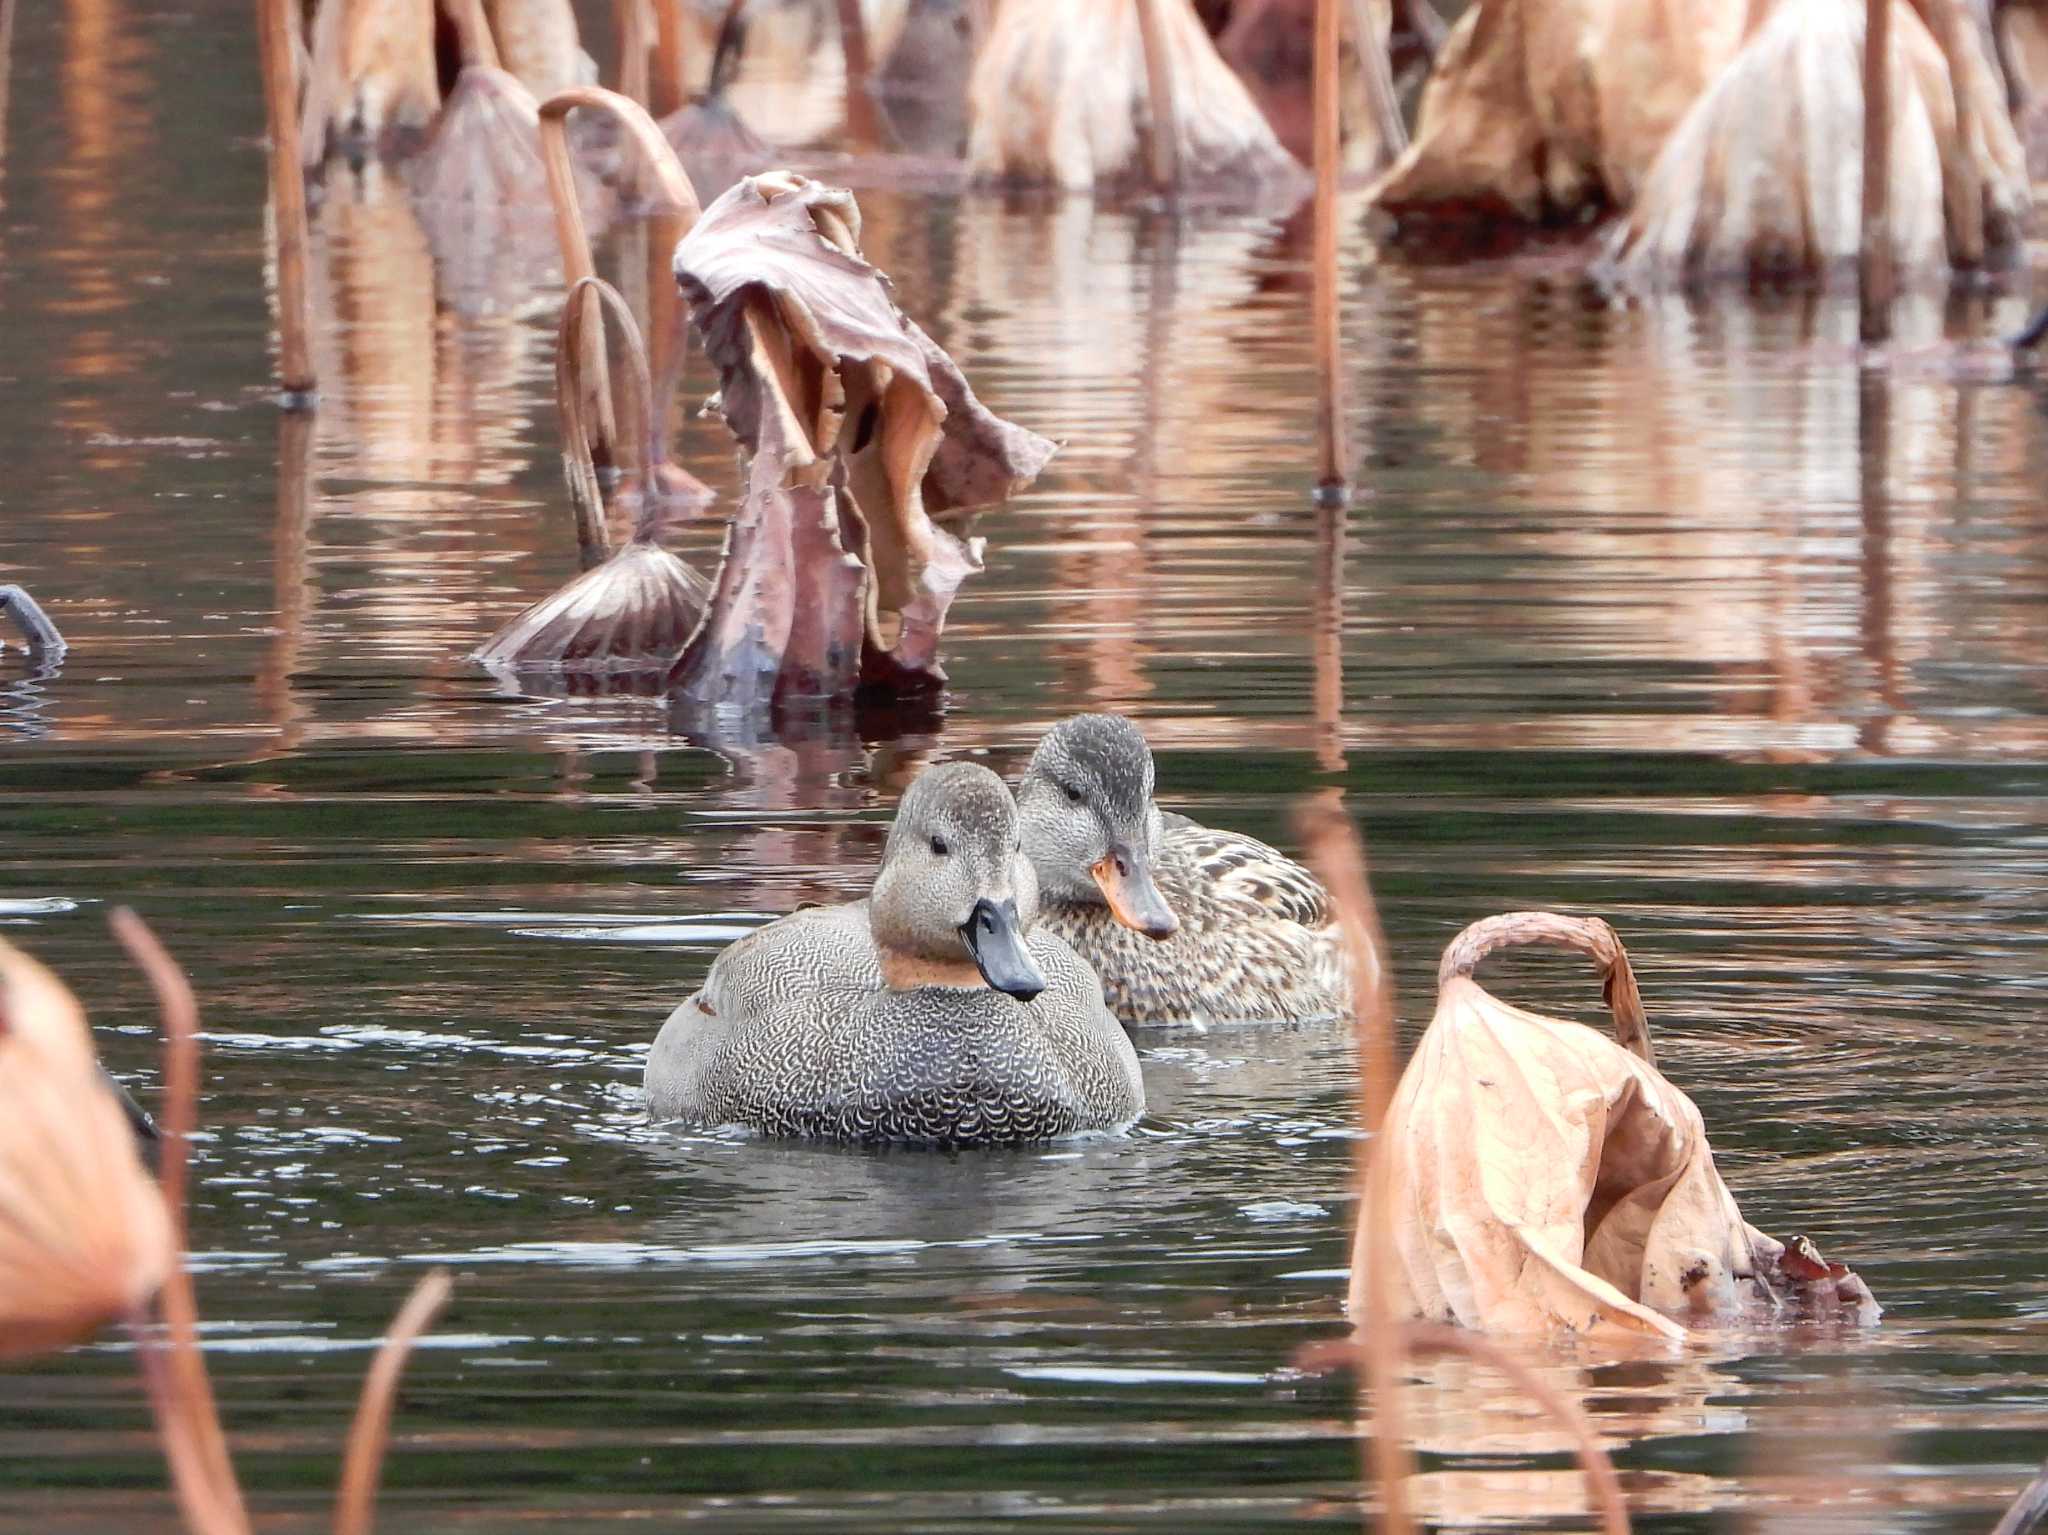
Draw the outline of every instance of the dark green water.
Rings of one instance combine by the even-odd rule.
[[[506,258],[464,296],[395,182],[331,174],[316,223],[324,404],[303,428],[268,403],[259,97],[239,8],[55,0],[17,7],[0,200],[0,577],[34,589],[73,643],[55,677],[0,659],[0,921],[86,998],[110,1066],[154,1094],[154,1019],[103,927],[109,903],[142,908],[194,973],[209,1028],[193,1234],[209,1360],[245,1481],[266,1528],[318,1528],[369,1346],[427,1265],[453,1269],[457,1299],[407,1377],[388,1474],[384,1528],[496,1531],[681,1521],[727,1530],[1285,1530],[1358,1524],[1357,1415],[1346,1386],[1291,1377],[1290,1352],[1338,1331],[1349,1218],[1351,1037],[1340,1027],[1144,1035],[1150,1116],[1126,1139],[997,1155],[860,1154],[649,1131],[637,1104],[643,1047],[725,940],[800,901],[861,891],[897,792],[935,755],[1015,766],[1048,721],[1088,706],[1139,718],[1173,804],[1287,844],[1295,799],[1334,784],[1367,828],[1411,1030],[1422,1024],[1438,950],[1469,919],[1531,905],[1606,916],[1632,948],[1667,1070],[1699,1099],[1745,1213],[1855,1261],[1890,1311],[1867,1335],[1742,1337],[1658,1361],[1545,1360],[1612,1442],[1642,1529],[1980,1530],[2048,1448],[2048,1158],[2039,1085],[2048,830],[2048,536],[2041,390],[1857,375],[1844,305],[1589,310],[1569,283],[1493,267],[1424,274],[1350,250],[1345,319],[1363,490],[1337,534],[1311,512],[1304,230],[1241,214],[1166,220],[1087,204],[864,193],[869,249],[998,410],[1066,443],[1040,486],[984,525],[992,555],[954,611],[951,690],[932,712],[831,722],[803,740],[746,749],[693,742],[650,701],[507,697],[460,656],[573,567],[551,409],[552,276]],[[173,1529],[131,1356],[114,1342],[0,1373],[0,1532]],[[1575,1477],[1555,1440],[1487,1379],[1437,1369],[1411,1395],[1428,1509],[1445,1527],[1580,1528]],[[1559,958],[1502,967],[1501,989],[1536,1006],[1590,1013],[1592,978]],[[1915,336],[2019,320],[2009,300],[1905,317]],[[682,456],[716,487],[736,483],[719,433],[687,421]]]

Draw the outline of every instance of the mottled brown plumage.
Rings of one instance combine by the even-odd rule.
[[[1160,812],[1153,800],[1154,763],[1141,733],[1119,716],[1095,715],[1065,720],[1041,741],[1016,791],[1025,844],[1041,882],[1040,927],[1062,936],[1098,973],[1110,1011],[1127,1024],[1311,1019],[1347,1011],[1350,996],[1337,933],[1322,887],[1304,867],[1258,840]],[[1149,936],[1118,917],[1144,917],[1149,895],[1162,901],[1178,924],[1162,937]]]

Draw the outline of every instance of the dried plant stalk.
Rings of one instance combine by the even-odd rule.
[[[2044,1466],[2013,1500],[1991,1535],[2028,1535],[2048,1513],[2048,1465]]]
[[[335,1535],[370,1535],[396,1392],[412,1349],[447,1302],[453,1286],[446,1270],[435,1269],[421,1280],[389,1326],[367,1376],[349,1438],[336,1508]]]
[[[1895,278],[1890,222],[1891,123],[1890,80],[1890,47],[1892,0],[1867,0],[1862,76],[1863,96],[1863,135],[1859,270],[1860,331],[1866,345],[1888,339]]]
[[[639,146],[661,200],[680,214],[683,234],[696,220],[701,208],[688,176],[657,124],[636,101],[599,87],[583,86],[557,92],[539,108],[541,150],[557,231],[565,280],[572,288],[596,273],[589,237],[577,195],[566,129],[568,115],[582,107],[603,112],[615,118],[629,140]],[[618,429],[603,361],[601,323],[596,323],[597,296],[586,293],[581,301],[586,308],[583,368],[586,413],[597,428],[591,445],[596,463],[606,469],[616,464]]]
[[[1325,494],[1340,493],[1346,481],[1346,455],[1343,444],[1344,412],[1340,339],[1338,279],[1338,180],[1340,161],[1338,58],[1340,22],[1337,0],[1316,0],[1313,60],[1314,162],[1315,166],[1313,316],[1318,375],[1317,430],[1319,453],[1317,488]]]
[[[662,461],[645,350],[624,299],[602,279],[586,276],[572,285],[563,305],[556,352],[557,401],[564,431],[564,463],[574,511],[583,573],[548,597],[520,612],[475,653],[475,659],[496,671],[516,674],[521,668],[570,666],[597,670],[665,668],[676,659],[701,619],[709,586],[699,574],[654,541],[662,513],[673,503],[709,499],[694,480],[671,492],[658,483]],[[639,511],[632,541],[614,554],[608,548],[605,513],[592,454],[590,390],[577,374],[594,352],[602,369],[605,357],[601,313],[611,313],[626,351],[627,412],[641,444],[637,453]],[[595,315],[599,334],[588,338],[582,333]]]
[[[203,1531],[247,1530],[248,1520],[198,1343],[196,1295],[183,1257],[186,1247],[186,1186],[190,1137],[196,1124],[199,1066],[197,1002],[186,976],[141,918],[125,906],[110,913],[110,926],[155,992],[165,1036],[164,1092],[160,1126],[159,1180],[178,1255],[163,1285],[158,1303],[169,1335],[168,1355],[160,1359],[146,1339],[138,1340],[181,1503],[194,1527]]]
[[[1444,950],[1437,977],[1440,991],[1455,977],[1472,975],[1486,956],[1502,948],[1537,943],[1557,945],[1585,953],[1600,965],[1603,995],[1611,1010],[1617,1042],[1648,1064],[1657,1065],[1648,1021],[1629,959],[1612,927],[1598,918],[1573,918],[1542,911],[1504,913],[1469,925]]]
[[[256,0],[269,146],[268,165],[274,229],[280,352],[280,383],[290,403],[304,403],[317,386],[311,354],[311,313],[308,283],[309,235],[299,139],[298,82],[291,38],[290,0]]]
[[[1351,971],[1351,995],[1356,999],[1361,1127],[1372,1137],[1354,1142],[1361,1227],[1383,1231],[1389,1224],[1383,1180],[1371,1177],[1373,1151],[1386,1120],[1394,1083],[1394,1006],[1390,977],[1382,960],[1386,944],[1368,879],[1363,847],[1351,822],[1333,796],[1304,806],[1299,822],[1308,862],[1325,885],[1338,918]],[[1372,1462],[1381,1498],[1383,1528],[1391,1535],[1404,1535],[1413,1528],[1405,1488],[1413,1467],[1404,1432],[1400,1401],[1402,1337],[1384,1261],[1374,1262],[1353,1279],[1353,1293],[1363,1301],[1353,1306],[1352,1318],[1373,1402]],[[1373,1255],[1385,1252],[1385,1242],[1371,1243]]]

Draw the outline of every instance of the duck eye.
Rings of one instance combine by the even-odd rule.
[[[948,845],[943,838],[935,836],[930,840],[930,847],[933,854],[942,857],[947,855],[949,851]]]
[[[1084,796],[1080,789],[1071,785],[1062,785],[1062,791],[1070,803],[1077,806],[1083,804]]]

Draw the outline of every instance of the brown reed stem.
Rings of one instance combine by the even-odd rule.
[[[836,0],[846,82],[849,91],[865,84],[872,71],[872,63],[860,0]]]
[[[1866,0],[1866,40],[1863,64],[1864,128],[1859,286],[1861,340],[1868,345],[1888,340],[1895,279],[1889,212],[1889,184],[1891,121],[1889,54],[1891,0]]]
[[[311,313],[308,281],[309,237],[300,147],[299,86],[291,41],[290,0],[257,0],[258,38],[263,77],[269,150],[268,165],[274,228],[279,337],[279,380],[288,408],[310,408],[317,384],[311,353]]]
[[[1361,1135],[1354,1149],[1361,1221],[1372,1240],[1353,1247],[1368,1254],[1361,1312],[1352,1319],[1374,1408],[1370,1455],[1381,1500],[1383,1530],[1390,1535],[1408,1535],[1413,1528],[1405,1487],[1413,1468],[1404,1432],[1401,1393],[1402,1328],[1394,1317],[1387,1260],[1391,1227],[1383,1180],[1374,1176],[1373,1156],[1392,1097],[1394,1082],[1394,1003],[1383,932],[1370,887],[1363,846],[1351,821],[1333,795],[1305,803],[1298,816],[1302,839],[1312,868],[1328,889],[1338,918],[1350,971],[1358,1050]]]
[[[1316,0],[1313,60],[1314,226],[1313,315],[1318,384],[1317,413],[1318,465],[1317,490],[1325,496],[1340,496],[1346,481],[1346,454],[1343,444],[1344,408],[1341,364],[1338,286],[1338,180],[1340,168],[1338,59],[1340,20],[1337,0]]]
[[[649,107],[655,117],[662,118],[681,109],[685,100],[683,39],[679,0],[653,0],[656,16],[656,37],[649,78]]]
[[[336,1506],[334,1535],[370,1535],[396,1392],[412,1348],[447,1302],[453,1286],[446,1270],[434,1269],[419,1282],[390,1325],[366,1378],[347,1446]]]
[[[615,15],[619,57],[619,93],[644,105],[649,103],[650,81],[649,41],[646,29],[646,0],[615,0]]]
[[[247,1531],[248,1522],[198,1342],[196,1297],[187,1262],[186,1185],[190,1138],[196,1123],[199,1074],[198,1008],[188,979],[143,920],[124,906],[110,913],[110,927],[155,992],[165,1034],[164,1088],[160,1116],[159,1181],[170,1218],[178,1255],[158,1301],[169,1334],[168,1357],[160,1361],[166,1379],[150,1385],[181,1505],[196,1529]],[[152,1356],[152,1344],[142,1341],[141,1353]]]
[[[1184,0],[1136,0],[1146,67],[1150,113],[1150,171],[1154,188],[1164,194],[1177,186],[1181,175],[1179,116],[1164,19],[1159,11],[1160,4],[1181,4]]]
[[[581,278],[566,297],[558,327],[556,362],[557,401],[563,432],[565,466],[577,528],[581,569],[592,569],[609,555],[609,543],[584,408],[587,392],[577,379],[577,368],[593,349],[584,334],[586,324],[602,323],[605,310],[610,312],[627,358],[622,376],[630,392],[627,415],[642,437],[639,469],[643,515],[635,536],[652,536],[652,505],[659,499],[653,471],[661,459],[648,358],[638,329],[623,295],[600,278]],[[602,362],[607,355],[601,331],[593,348]]]

